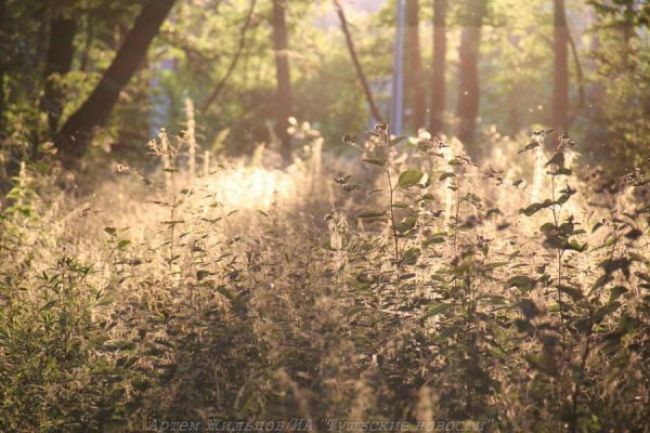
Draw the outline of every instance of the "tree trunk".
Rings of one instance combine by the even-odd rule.
[[[336,8],[344,35],[349,53],[354,65],[357,77],[362,87],[368,104],[375,121],[382,123],[384,122],[375,103],[368,83],[357,55],[349,29],[344,11],[339,0],[334,0],[334,4]]]
[[[445,108],[446,90],[445,74],[446,68],[446,51],[447,47],[446,34],[446,22],[447,0],[433,0],[433,68],[431,94],[430,131],[433,136],[439,135],[443,130],[443,117]]]
[[[569,101],[568,94],[568,31],[567,26],[564,0],[554,0],[554,37],[553,41],[554,55],[554,85],[552,111],[552,124],[555,129],[559,131],[565,131],[568,127],[568,105]]]
[[[404,92],[407,95],[410,90],[411,96],[412,118],[412,125],[415,132],[419,129],[425,127],[426,102],[420,50],[419,29],[419,9],[418,0],[407,0],[406,5],[407,39],[407,54],[409,59],[408,63],[410,67],[405,82],[406,88]]]
[[[276,105],[274,108],[277,116],[275,131],[281,142],[281,152],[286,163],[291,161],[291,143],[290,136],[287,130],[289,126],[288,120],[291,115],[292,109],[292,97],[290,76],[288,54],[288,41],[285,17],[286,11],[286,0],[273,0],[273,17],[272,21],[273,29],[273,40],[275,55],[277,83]]]
[[[76,32],[77,25],[76,20],[62,17],[53,18],[50,24],[50,34],[44,76],[45,82],[44,95],[40,102],[40,108],[47,113],[50,136],[54,136],[58,128],[59,121],[62,114],[65,93],[60,81],[69,71],[71,66],[74,55],[74,39]]]
[[[5,56],[0,56],[0,140],[4,140],[5,136],[7,133],[5,127],[4,116],[5,108],[7,103],[5,99],[4,88],[4,81],[7,68]],[[7,22],[7,17],[6,0],[0,0],[0,22]],[[2,173],[0,169],[0,176]]]
[[[144,57],[151,42],[156,35],[176,0],[149,0],[145,4],[133,26],[127,34],[113,61],[89,97],[77,111],[68,119],[55,139],[55,144],[61,155],[64,164],[68,165],[83,154],[89,143],[95,128],[105,126],[122,90],[134,74]]]
[[[480,40],[481,36],[481,29],[484,12],[485,0],[471,0],[468,5],[466,25],[462,32],[459,50],[459,91],[457,113],[459,120],[457,135],[459,139],[466,147],[467,152],[474,157],[480,157],[480,151],[475,145],[476,122],[479,108],[479,100],[480,94],[478,70]]]

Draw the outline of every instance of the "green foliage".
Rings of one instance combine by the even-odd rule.
[[[78,20],[73,68],[67,75],[46,78],[65,90],[64,119],[85,100],[114,55],[141,5],[123,1],[45,2],[3,1],[2,94],[0,168],[0,432],[94,432],[135,430],[156,420],[277,420],[294,418],[395,421],[485,421],[492,432],[634,432],[647,430],[650,290],[648,179],[648,6],[635,1],[592,2],[595,23],[570,22],[586,74],[587,106],[576,111],[575,130],[586,131],[576,148],[595,161],[599,151],[608,158],[603,170],[589,171],[566,136],[548,134],[551,155],[537,141],[525,147],[498,132],[514,135],[548,114],[552,57],[549,2],[498,0],[489,2],[481,49],[481,120],[490,138],[483,141],[487,163],[476,166],[456,140],[392,135],[388,124],[339,141],[340,132],[362,130],[370,117],[338,28],[327,26],[320,3],[292,0],[288,16],[294,111],[314,125],[290,120],[295,163],[277,171],[273,150],[275,76],[268,1],[259,1],[241,59],[216,104],[197,114],[196,140],[189,133],[185,101],[189,97],[198,107],[225,73],[236,50],[248,2],[179,2],[138,73],[122,93],[108,129],[98,136],[86,163],[100,174],[62,172],[53,160],[46,116],[39,105],[46,79],[42,74],[49,18],[61,16]],[[390,0],[370,15],[350,15],[358,53],[382,110],[387,108],[385,85],[392,69],[394,2]],[[153,98],[168,96],[167,127],[146,149]],[[450,2],[449,46],[454,48],[467,17],[465,4]],[[106,152],[124,146],[137,149],[113,167]],[[204,164],[203,169],[188,175],[191,145]],[[456,105],[455,68],[449,68],[449,107]],[[421,25],[424,63],[429,59],[429,27]],[[216,154],[254,153],[250,160],[234,160]],[[150,164],[140,160],[149,149],[160,161]],[[578,13],[586,4],[576,0],[568,8]],[[337,146],[343,158],[320,150]],[[625,167],[626,176],[606,176]]]
[[[568,154],[543,168],[547,158],[539,154],[538,173],[547,178],[528,197],[499,169],[474,166],[457,145],[431,145],[427,139],[396,140],[384,124],[354,144],[362,150],[354,167],[333,160],[317,170],[320,155],[309,149],[286,178],[300,186],[283,197],[279,186],[266,208],[259,198],[249,198],[232,209],[223,202],[247,193],[241,180],[269,175],[260,167],[224,183],[208,166],[203,177],[191,178],[180,162],[189,143],[162,135],[149,146],[162,161],[162,169],[146,178],[132,170],[95,196],[50,201],[49,179],[25,164],[0,220],[0,354],[0,394],[6,403],[0,409],[2,431],[98,432],[161,420],[262,419],[306,418],[448,420],[489,422],[493,431],[595,432],[624,425],[628,432],[644,427],[645,369],[648,328],[649,259],[644,248],[648,233],[648,206],[634,198],[648,187],[641,174],[624,178],[617,189],[584,183],[561,168],[580,174],[582,166],[569,166],[569,148],[555,150]],[[304,146],[315,147],[322,139],[314,134]],[[382,164],[363,162],[381,154]],[[522,152],[510,164],[533,156]],[[111,210],[98,210],[109,201]]]
[[[418,170],[414,169],[409,169],[411,170],[407,170],[400,174],[398,181],[398,185],[402,188],[408,188],[417,185],[421,180],[424,176],[424,174]]]
[[[47,80],[63,91],[63,121],[84,102],[110,63],[139,10],[140,3],[98,0],[65,2],[6,1],[0,14],[9,25],[3,27],[2,93],[3,107],[0,118],[5,134],[0,160],[5,163],[34,156],[40,145],[53,139],[47,127],[47,116],[40,105]],[[648,46],[646,38],[648,7],[629,0],[611,3],[581,0],[567,3],[571,31],[584,77],[580,78],[575,61],[570,66],[572,88],[570,112],[578,140],[590,144],[582,149],[586,157],[598,162],[608,155],[606,168],[618,173],[648,158]],[[178,2],[154,43],[146,61],[122,93],[108,125],[92,153],[103,161],[108,150],[128,149],[130,158],[142,158],[152,129],[164,125],[172,135],[183,132],[185,98],[191,98],[199,108],[225,75],[239,48],[242,26],[250,5],[247,1],[208,3]],[[480,124],[485,132],[516,136],[536,120],[550,117],[552,53],[552,13],[544,1],[497,0],[486,2],[487,10],[482,36],[480,71],[481,86]],[[330,4],[292,1],[288,16],[293,113],[319,127],[327,146],[335,146],[341,131],[361,130],[370,117],[340,30],[329,21]],[[202,149],[210,149],[215,141],[224,141],[223,150],[231,154],[251,153],[256,143],[274,141],[273,127],[276,85],[270,23],[271,2],[258,1],[239,61],[226,83],[218,101],[205,110],[197,109],[198,140]],[[388,84],[392,68],[395,11],[394,2],[386,2],[369,14],[351,13],[349,18],[360,60],[382,114],[388,112]],[[43,77],[50,22],[55,16],[74,20],[77,26],[72,67],[67,74]],[[470,17],[464,3],[450,4],[447,35],[450,48],[457,43],[461,28]],[[428,23],[431,16],[430,5],[421,5],[420,30],[423,64],[429,64],[431,52]],[[451,114],[458,102],[454,67],[447,67],[447,133],[455,124]],[[2,177],[6,183],[16,173],[11,171]],[[453,65],[456,53],[450,49],[448,55]],[[593,15],[593,22],[584,18],[588,9]],[[224,130],[230,131],[225,140],[218,138]],[[360,29],[372,28],[368,35]]]

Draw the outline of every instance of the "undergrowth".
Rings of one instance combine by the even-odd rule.
[[[537,132],[528,146],[494,134],[489,143],[493,155],[478,167],[466,156],[456,139],[433,139],[423,132],[417,137],[393,137],[386,124],[358,137],[343,137],[357,155],[343,159],[321,152],[322,138],[306,124],[293,123],[295,138],[303,143],[293,165],[283,171],[267,168],[273,154],[261,147],[250,161],[208,159],[197,165],[194,133],[173,140],[163,132],[150,146],[162,169],[154,174],[121,164],[92,194],[77,195],[52,187],[52,178],[25,164],[2,208],[0,228],[0,432],[84,432],[161,430],[163,422],[231,420],[272,420],[309,419],[312,431],[332,429],[325,420],[404,421],[413,429],[453,419],[456,431],[533,432],[646,432],[650,405],[649,336],[650,281],[648,180],[641,168],[624,178],[607,181],[576,161],[576,146],[567,135],[547,135],[553,151],[544,152],[544,132]]]

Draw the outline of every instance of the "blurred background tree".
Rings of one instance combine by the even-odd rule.
[[[323,132],[327,146],[336,147],[342,134],[362,132],[378,117],[388,118],[394,55],[397,0],[340,2],[345,14],[349,42],[341,28],[336,2],[320,0],[237,0],[169,0],[164,2],[109,0],[1,0],[0,117],[3,177],[7,181],[20,160],[37,157],[48,145],[81,128],[93,138],[89,154],[110,159],[110,153],[128,152],[132,159],[147,152],[145,143],[162,127],[179,134],[184,126],[186,97],[197,105],[198,140],[203,149],[238,154],[249,154],[257,143],[265,142],[286,154],[292,143],[286,132],[288,115],[309,121]],[[459,137],[477,159],[483,153],[482,134],[493,129],[510,136],[528,132],[534,123],[569,130],[590,162],[607,161],[606,168],[617,173],[647,159],[650,105],[649,35],[650,5],[639,0],[466,0],[457,2],[405,0],[404,123],[408,133],[421,127]],[[131,71],[121,71],[117,80],[108,72],[122,51]],[[110,90],[114,104],[96,96],[98,89]],[[153,40],[150,44],[131,33],[139,27]],[[89,121],[92,102],[103,111]],[[141,59],[131,54],[142,50]],[[350,41],[357,60],[351,57]],[[216,90],[218,97],[207,103]]]

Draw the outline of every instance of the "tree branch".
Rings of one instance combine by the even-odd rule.
[[[224,75],[208,98],[201,107],[201,111],[205,112],[209,107],[213,103],[217,100],[225,85],[234,70],[245,47],[246,35],[252,21],[252,18],[256,3],[256,0],[251,0],[250,7],[240,34],[238,48],[227,70],[225,75]]]
[[[333,2],[340,20],[342,30],[345,36],[347,47],[356,70],[357,76],[362,87],[373,116],[377,122],[383,123],[383,119],[374,101],[370,88],[355,50],[353,42],[350,34],[346,17],[339,0],[333,0]]]
[[[582,67],[579,59],[575,43],[573,38],[570,32],[568,32],[568,40],[569,44],[575,64],[578,84],[578,93],[579,95],[578,104],[568,121],[568,126],[570,127],[577,117],[579,112],[581,111],[585,104],[585,100],[584,77]]]

